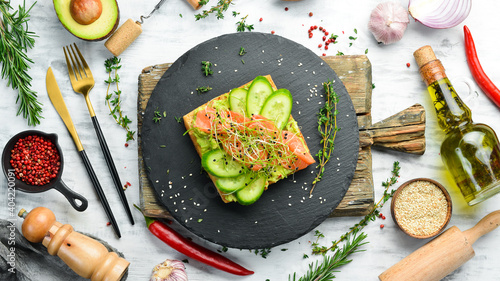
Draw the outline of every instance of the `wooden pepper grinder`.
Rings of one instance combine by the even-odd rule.
[[[29,212],[23,209],[19,212],[18,216],[24,218],[22,229],[23,236],[29,241],[35,243],[42,243],[47,249],[49,254],[58,256],[75,272],[82,277],[96,281],[117,281],[121,279],[126,271],[130,263],[113,252],[108,252],[107,248],[99,242],[89,237],[74,231],[71,225],[58,223],[52,211],[44,207],[38,207]]]

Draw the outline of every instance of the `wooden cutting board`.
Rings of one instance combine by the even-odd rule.
[[[322,58],[336,73],[344,84],[352,100],[357,116],[360,133],[360,147],[357,165],[352,182],[345,196],[331,216],[359,216],[366,215],[374,205],[374,191],[372,167],[371,145],[378,145],[410,153],[421,154],[425,151],[425,113],[421,105],[416,105],[372,126],[371,117],[372,73],[370,60],[364,55],[356,55],[354,56],[326,56]],[[165,71],[173,64],[165,63],[144,68],[139,76],[138,99],[138,150],[141,206],[147,216],[163,218],[172,218],[167,210],[157,201],[155,193],[147,177],[142,156],[141,133],[144,110],[153,90]]]

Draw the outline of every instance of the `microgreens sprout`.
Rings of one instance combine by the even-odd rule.
[[[273,172],[276,166],[282,166],[287,169],[294,169],[293,164],[297,158],[291,151],[287,144],[291,137],[297,137],[276,129],[270,120],[258,120],[242,118],[227,111],[207,111],[206,113],[211,121],[211,125],[210,132],[213,138],[237,161],[245,165],[250,169],[259,167],[262,172],[269,173]]]

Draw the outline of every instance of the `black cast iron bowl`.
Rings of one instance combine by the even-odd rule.
[[[65,196],[74,209],[81,212],[85,210],[88,206],[88,202],[85,197],[69,189],[65,183],[61,180],[64,165],[64,161],[62,151],[58,143],[58,138],[57,134],[49,134],[35,130],[27,130],[17,134],[10,139],[5,146],[2,155],[2,169],[5,176],[9,182],[14,182],[16,191],[17,190],[29,193],[37,193],[46,191],[54,188]],[[14,174],[12,166],[10,162],[11,156],[11,151],[19,139],[26,137],[30,135],[35,135],[44,137],[54,143],[58,153],[59,153],[61,164],[57,176],[48,183],[41,186],[30,185],[21,180],[17,179]]]

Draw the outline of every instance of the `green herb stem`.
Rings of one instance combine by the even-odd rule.
[[[246,17],[241,18],[241,20],[240,21],[236,23],[237,27],[237,32],[252,31],[254,28],[253,24],[247,24],[246,22],[248,15],[244,16]]]
[[[135,131],[131,131],[129,125],[132,121],[127,117],[129,116],[123,114],[121,107],[121,92],[119,88],[119,79],[118,71],[121,67],[120,63],[121,59],[116,58],[118,57],[114,57],[105,60],[105,67],[108,74],[108,80],[104,80],[107,85],[107,90],[105,100],[108,107],[110,111],[110,115],[113,117],[117,124],[124,128],[126,131],[126,141],[133,140],[134,138]],[[110,94],[111,85],[116,84],[116,91]]]
[[[338,97],[333,88],[333,82],[329,81],[322,84],[325,90],[326,100],[324,107],[319,110],[318,117],[318,130],[321,135],[322,139],[321,141],[322,147],[316,155],[319,160],[319,164],[317,165],[318,171],[315,178],[312,183],[310,193],[311,195],[316,185],[321,179],[324,173],[326,164],[329,160],[334,149],[334,142],[339,129],[337,125],[337,118],[338,110],[337,112]]]
[[[28,125],[33,126],[40,124],[42,110],[41,106],[42,104],[38,101],[36,92],[31,89],[31,84],[32,78],[28,75],[29,65],[34,63],[26,54],[27,50],[34,47],[35,39],[36,35],[28,29],[29,14],[36,2],[27,10],[24,1],[22,5],[19,5],[18,10],[11,13],[12,6],[10,5],[10,1],[0,1],[0,11],[2,15],[0,22],[0,61],[2,64],[2,78],[7,80],[7,86],[11,86],[14,90],[18,89],[18,96],[16,100],[19,105],[17,115],[21,115],[28,121]]]
[[[224,19],[224,12],[228,10],[229,6],[232,2],[234,0],[219,0],[217,4],[218,5],[213,6],[208,10],[203,10],[202,13],[196,14],[195,15],[195,19],[196,21],[207,17],[211,14],[215,14],[216,18],[219,19]],[[209,0],[202,0],[198,3],[202,6],[208,4]]]
[[[400,168],[399,163],[397,161],[393,163],[392,177],[381,184],[384,186],[384,192],[382,197],[372,209],[361,221],[350,228],[350,231],[341,236],[339,240],[333,241],[331,247],[322,247],[318,246],[317,241],[313,246],[313,254],[323,254],[331,250],[336,249],[339,243],[347,239],[351,234],[361,230],[367,225],[369,221],[374,221],[379,214],[379,210],[394,194],[395,190],[389,191],[389,188],[395,184],[399,176],[399,172]]]

